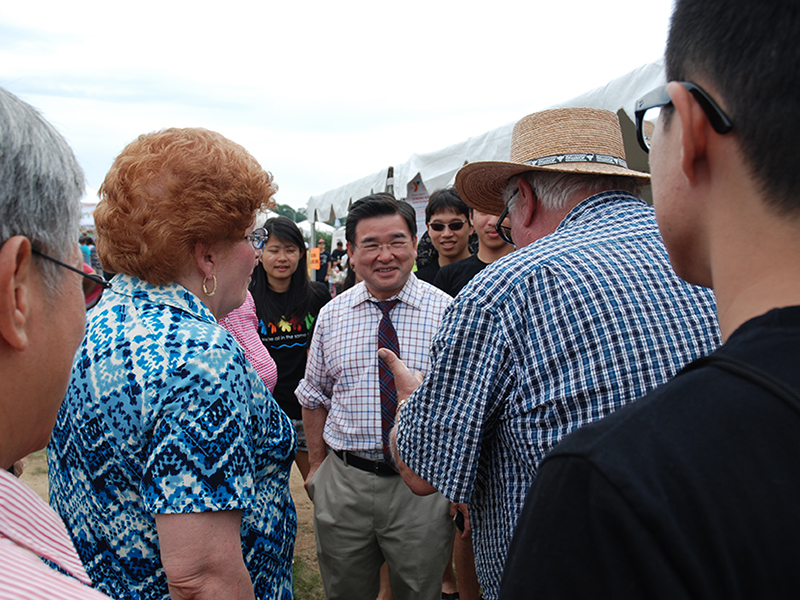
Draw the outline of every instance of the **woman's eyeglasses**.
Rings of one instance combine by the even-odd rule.
[[[256,250],[262,250],[265,244],[269,238],[269,233],[263,228],[254,230],[251,234],[246,235],[245,238],[252,246]]]
[[[76,273],[98,285],[102,286],[105,289],[111,289],[111,284],[102,277],[96,274],[91,274],[83,272],[83,271],[65,263],[38,250],[33,247],[32,253],[37,255],[56,264]]]
[[[452,231],[457,231],[461,230],[468,221],[454,221],[449,223],[433,222],[429,222],[428,225],[430,228],[437,232],[441,232],[447,227]]]

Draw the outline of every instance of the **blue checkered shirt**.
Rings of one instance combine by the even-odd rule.
[[[372,459],[383,458],[382,443],[381,412],[378,372],[378,327],[383,314],[364,284],[360,283],[337,297],[323,307],[316,322],[305,374],[295,393],[301,405],[310,409],[324,408],[329,411],[323,434],[324,441],[331,449],[352,451]],[[410,275],[403,289],[393,298],[401,301],[390,311],[390,317],[397,332],[401,358],[412,371],[428,372],[431,342],[442,321],[443,313],[452,300],[449,295]]]
[[[527,492],[542,458],[571,430],[598,419],[670,379],[685,364],[716,349],[720,341],[712,292],[683,283],[672,270],[651,208],[625,192],[606,192],[584,200],[568,214],[555,232],[487,267],[465,287],[445,314],[443,325],[433,342],[430,374],[400,412],[397,437],[400,456],[412,469],[450,500],[469,504],[478,573],[487,600],[497,596],[507,549]]]

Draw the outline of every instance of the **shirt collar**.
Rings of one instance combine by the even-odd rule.
[[[593,213],[603,209],[603,205],[613,202],[628,202],[633,201],[647,204],[629,193],[624,191],[617,190],[599,193],[589,197],[578,204],[568,213],[556,229],[556,232],[569,228],[582,222],[588,221],[593,219]]]
[[[170,283],[156,286],[135,277],[123,274],[118,274],[113,278],[111,292],[130,297],[143,302],[160,305],[168,305],[188,313],[198,319],[213,323],[217,322],[210,310],[200,299],[185,287],[177,283]]]
[[[422,284],[413,273],[411,273],[402,289],[396,294],[386,300],[398,299],[402,303],[406,304],[414,308],[421,308],[425,291]],[[355,307],[364,302],[377,302],[378,300],[368,291],[364,282],[360,282],[354,289],[352,296],[351,307]]]

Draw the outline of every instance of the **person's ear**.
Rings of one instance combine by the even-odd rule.
[[[0,336],[8,345],[17,350],[25,350],[28,345],[27,327],[30,321],[31,301],[31,286],[33,282],[31,243],[25,236],[14,236],[5,242],[0,249]]]
[[[197,242],[195,246],[195,250],[194,254],[198,270],[202,275],[204,277],[210,277],[216,273],[216,257],[213,244]]]
[[[708,137],[712,128],[705,113],[700,105],[683,85],[672,81],[667,88],[676,113],[670,126],[680,127],[681,168],[689,183],[695,184],[702,172],[702,166],[705,162]]]
[[[518,210],[522,216],[521,221],[522,226],[528,228],[533,222],[538,205],[538,200],[535,195],[529,182],[525,179],[521,177],[518,181],[520,201],[518,199]]]

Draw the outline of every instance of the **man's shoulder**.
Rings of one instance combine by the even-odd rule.
[[[450,263],[442,267],[439,272],[444,277],[446,276],[451,277],[461,273],[477,269],[476,272],[482,269],[488,265],[478,259],[477,255],[474,254],[464,259]]]
[[[450,295],[426,281],[415,278],[412,274],[404,288],[404,292],[409,293],[414,303],[420,305],[423,309],[427,307],[438,307],[443,308],[449,305],[453,299]]]
[[[432,260],[432,262],[417,270],[414,274],[419,280],[432,284],[436,276],[440,269],[438,262]]]
[[[350,310],[353,306],[353,300],[356,289],[359,284],[337,295],[333,298],[328,300],[320,309],[318,317],[318,322],[320,322],[331,315],[344,310]],[[325,285],[318,282],[317,285]]]
[[[528,285],[530,278],[536,274],[547,260],[547,256],[542,256],[530,245],[515,251],[480,269],[473,277],[471,285],[462,289],[458,297],[459,300],[476,301],[485,306],[493,304],[506,302],[506,296],[516,290]],[[457,275],[451,270],[450,275]],[[459,264],[454,262],[451,266]]]
[[[496,261],[482,270],[478,276],[482,285],[472,286],[473,290],[501,286],[509,289],[529,284],[531,279],[546,277],[554,282],[564,279],[582,279],[582,273],[598,274],[622,270],[633,273],[644,273],[642,269],[631,269],[631,263],[640,262],[651,266],[646,271],[651,276],[676,277],[669,265],[667,254],[660,236],[652,209],[630,194],[619,192],[607,192],[589,198],[571,211],[554,232]],[[602,276],[603,280],[610,281],[609,277]],[[652,268],[655,263],[659,264],[659,268]],[[616,279],[624,281],[628,276]]]
[[[0,474],[0,496],[4,501],[0,507],[0,543],[6,543],[7,547],[0,550],[4,560],[3,567],[14,569],[17,575],[39,578],[32,589],[30,597],[49,597],[45,594],[35,594],[44,590],[51,593],[50,597],[58,597],[71,590],[78,597],[105,597],[100,593],[78,584],[78,580],[89,585],[89,580],[62,521],[50,506],[46,503],[30,488],[6,471]],[[63,578],[44,563],[30,562],[31,554],[45,557],[76,579]],[[31,579],[24,583],[31,586]]]
[[[476,255],[472,255],[465,259],[448,264],[441,268],[434,281],[434,284],[441,289],[454,297],[482,270],[489,265],[482,262]]]

